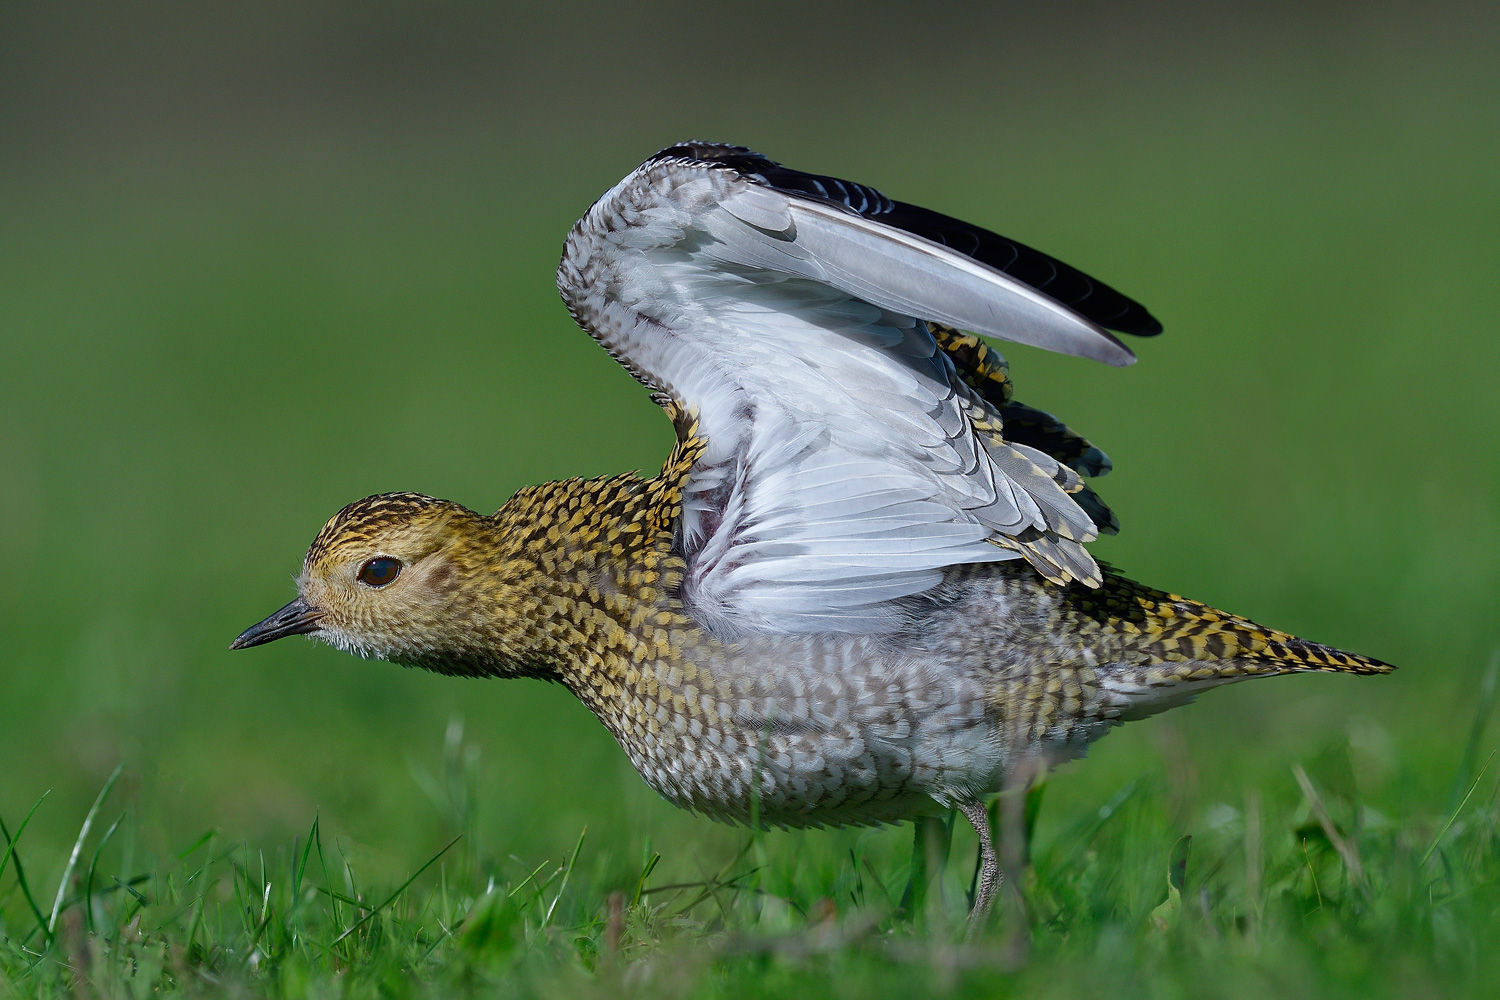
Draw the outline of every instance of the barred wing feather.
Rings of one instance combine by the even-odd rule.
[[[999,410],[962,379],[928,321],[1115,364],[1129,363],[1134,356],[1099,324],[989,264],[830,200],[775,187],[729,160],[749,151],[700,144],[665,151],[635,170],[596,203],[570,233],[558,274],[559,289],[574,318],[639,380],[695,412],[706,447],[684,492],[681,545],[689,567],[683,593],[694,615],[726,638],[747,632],[882,631],[901,626],[903,601],[935,586],[946,567],[1025,557],[1051,580],[1099,585],[1100,570],[1082,546],[1097,536],[1096,523],[1074,498],[1083,485],[1075,472],[1043,451],[1005,440]]]

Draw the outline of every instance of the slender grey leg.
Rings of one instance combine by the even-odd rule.
[[[994,845],[987,807],[978,801],[959,805],[960,810],[976,831],[980,845],[980,865],[975,893],[970,914],[970,922],[977,922],[986,916],[991,908],[1002,882],[1003,876]]]

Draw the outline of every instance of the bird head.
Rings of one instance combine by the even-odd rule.
[[[308,550],[298,582],[299,597],[237,637],[230,648],[248,648],[291,635],[306,634],[357,655],[423,665],[449,652],[464,624],[463,601],[459,599],[467,573],[463,556],[485,519],[458,504],[414,493],[394,493],[372,496],[346,506],[323,527]]]

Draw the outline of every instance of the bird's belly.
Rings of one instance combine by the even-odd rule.
[[[682,665],[664,664],[643,687],[657,695],[642,698],[636,710],[611,728],[646,781],[673,803],[723,820],[793,826],[877,823],[902,819],[998,789],[1003,761],[1001,742],[980,679],[884,650],[874,641],[853,636],[817,639],[783,638],[734,647],[700,659],[685,677]]]

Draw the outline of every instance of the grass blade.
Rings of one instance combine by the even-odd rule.
[[[582,848],[587,831],[586,825],[582,831],[563,873],[562,881],[556,894],[541,923],[541,928],[547,927],[550,923],[558,903],[566,889],[573,870]]]
[[[507,893],[507,898],[512,898],[530,883],[541,870],[547,866],[548,862],[544,860],[524,879]]]
[[[319,818],[316,814],[307,839],[303,847],[292,881],[292,897],[294,907],[300,896],[300,891],[312,848],[319,835]],[[294,857],[296,852],[294,843]]]
[[[1477,788],[1498,751],[1492,751],[1468,789],[1422,857],[1419,867],[1425,866]]]
[[[56,924],[66,892],[68,884],[75,869],[88,834],[102,804],[123,769],[123,763],[116,766],[87,813],[60,880],[48,924],[49,938],[55,931]]]
[[[0,833],[7,842],[7,857],[13,857],[15,869],[16,880],[41,932],[50,945],[52,935],[45,918],[35,900],[25,876],[21,859],[16,850],[20,830],[15,837],[11,836],[2,819],[0,819]],[[35,811],[36,805],[26,818],[27,823]]]
[[[1460,790],[1465,787],[1474,771],[1483,738],[1500,693],[1500,647],[1493,652],[1481,680],[1474,715],[1459,767],[1455,776],[1448,803],[1450,809],[1456,805]]]
[[[660,852],[653,852],[640,873],[631,903],[632,908],[639,905],[644,892],[646,883],[654,869],[661,860]]]
[[[141,908],[148,906],[149,902],[145,896],[135,889],[133,885],[147,880],[148,876],[139,876],[128,881],[123,881],[116,877],[111,877],[117,886],[131,895]]]
[[[179,852],[175,857],[179,860],[183,860],[207,843],[216,835],[217,829],[210,828],[188,847]]]
[[[85,880],[85,890],[83,895],[85,908],[85,918],[90,934],[94,929],[92,906],[94,878],[98,862],[103,850],[119,827],[127,813],[123,813],[108,829],[101,839],[95,850],[88,868]]]
[[[332,885],[324,851],[321,844],[321,835],[315,822],[310,838],[314,844],[320,860],[325,885]],[[337,899],[330,896],[329,905],[332,921],[335,927],[341,923],[341,916]]]
[[[1301,764],[1292,766],[1293,773],[1314,815],[1326,836],[1342,859],[1353,881],[1357,884],[1362,884],[1364,880],[1363,868],[1355,845],[1340,834],[1324,804],[1318,795]]]
[[[335,946],[366,924],[376,915],[396,900],[415,880],[459,841],[464,835],[460,834],[451,840],[431,858],[419,868],[394,892],[383,902],[366,913],[364,917],[348,928],[333,941],[331,946]]]
[[[42,794],[27,813],[19,827],[14,838],[10,837],[8,830],[5,834],[7,845],[5,853],[0,859],[0,877],[3,875],[10,860],[15,851],[20,837],[24,832],[31,819],[41,804],[50,793],[50,789]]]

